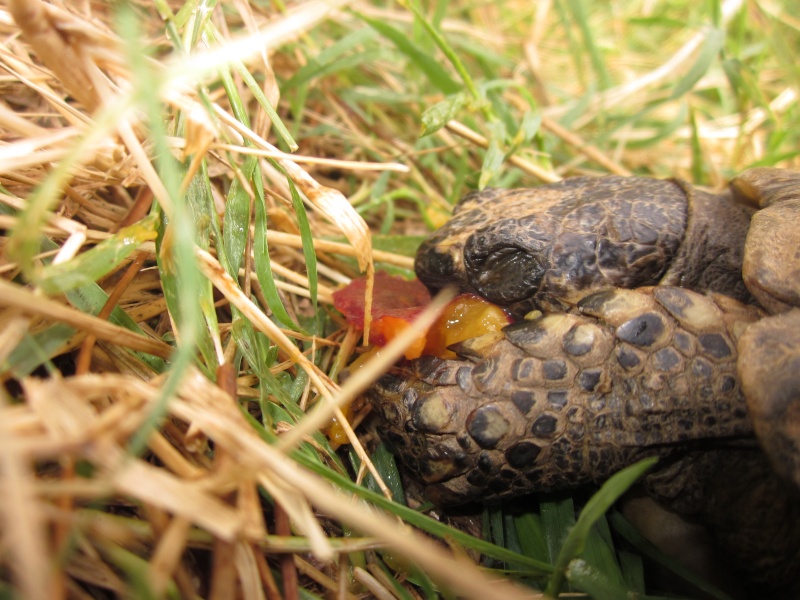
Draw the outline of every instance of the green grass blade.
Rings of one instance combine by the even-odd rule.
[[[27,333],[20,341],[8,357],[0,366],[0,373],[20,379],[29,375],[36,369],[48,363],[53,356],[75,332],[73,328],[64,324],[57,324],[34,334]]]
[[[225,249],[226,264],[224,265],[228,273],[237,282],[243,259],[249,233],[251,197],[239,178],[235,177],[228,192],[223,220],[223,233],[222,244]],[[251,182],[258,162],[256,157],[250,155],[242,165],[240,176],[244,181]]]
[[[594,524],[632,484],[654,465],[657,461],[657,457],[651,457],[640,461],[618,472],[602,485],[599,491],[593,495],[584,508],[574,526],[567,536],[555,562],[555,571],[546,588],[546,593],[554,597],[558,595],[569,562],[580,555],[584,550],[587,538]]]
[[[280,323],[291,329],[299,331],[301,327],[295,323],[288,313],[280,297],[271,268],[271,261],[267,239],[267,216],[264,202],[265,200],[263,185],[261,178],[257,176],[253,180],[256,196],[254,211],[255,215],[253,248],[254,258],[254,265],[258,281],[269,309]]]
[[[424,111],[421,117],[422,126],[421,137],[427,136],[432,134],[444,127],[450,120],[454,119],[463,108],[468,104],[470,99],[468,95],[464,92],[451,95],[441,101],[436,103]]]
[[[584,46],[590,58],[592,66],[599,80],[601,89],[609,88],[611,80],[602,55],[594,38],[594,29],[591,25],[587,11],[588,3],[583,0],[567,0],[567,4],[573,20],[577,23],[584,41]],[[594,6],[603,6],[600,4],[594,4]]]
[[[592,600],[667,600],[669,599],[646,595],[631,591],[622,583],[608,578],[606,573],[602,569],[598,569],[582,559],[574,559],[569,563],[567,571],[567,579],[575,588],[588,594]],[[670,596],[670,600],[676,600],[676,596]]]
[[[362,14],[354,13],[361,19],[378,32],[382,36],[392,42],[397,48],[404,55],[425,74],[429,82],[444,94],[453,94],[459,92],[461,87],[440,64],[436,59],[413,43],[408,35],[385,22],[370,18]]]
[[[318,279],[316,254],[313,243],[313,236],[303,202],[299,194],[293,181],[289,178],[287,178],[292,200],[292,204],[294,209],[301,237],[304,257],[306,265],[306,273],[309,284],[309,291],[313,307],[315,314],[317,311],[318,295]]]
[[[725,34],[721,29],[710,28],[707,32],[701,49],[694,63],[687,73],[677,82],[670,96],[671,101],[678,98],[689,92],[702,77],[707,73],[709,68],[714,60],[719,54],[723,46],[725,38]]]
[[[587,563],[601,572],[610,580],[618,584],[623,584],[624,579],[614,547],[607,521],[604,517],[600,517],[591,529],[586,540],[586,546],[581,556]]]
[[[141,84],[143,92],[138,97],[148,118],[156,168],[167,193],[171,197],[174,213],[169,224],[172,231],[170,249],[163,247],[164,223],[162,219],[157,243],[159,268],[162,274],[169,273],[177,284],[174,292],[180,291],[172,308],[172,316],[178,330],[181,342],[172,357],[171,368],[152,410],[146,421],[131,439],[127,447],[132,454],[138,455],[145,449],[151,434],[166,413],[168,403],[187,370],[193,363],[198,342],[202,339],[203,319],[197,300],[201,295],[203,280],[195,261],[194,228],[192,217],[180,192],[180,186],[183,170],[171,154],[163,124],[165,120],[159,98],[160,81],[143,55],[139,41],[140,26],[130,8],[122,7],[118,19],[120,33],[125,41],[126,58],[136,81]]]
[[[222,237],[219,222],[210,187],[207,165],[204,161],[198,174],[193,177],[186,191],[186,199],[195,224],[195,243],[200,248],[208,250],[212,241],[219,247],[217,243]],[[214,299],[213,286],[209,280],[203,279],[200,284],[202,289],[197,301],[204,317],[206,327],[201,330],[202,337],[198,347],[210,372],[215,371],[218,363],[217,355],[211,337],[211,331],[216,339],[220,338],[219,327]],[[220,260],[224,260],[223,253],[219,253]]]
[[[404,505],[406,502],[404,489],[402,485],[402,478],[399,471],[393,454],[390,452],[385,444],[381,442],[375,449],[370,457],[377,471],[392,494],[392,498],[398,503]],[[367,474],[365,478],[364,485],[376,493],[380,491],[371,474]],[[357,469],[361,462],[357,461],[353,463]],[[355,454],[353,451],[353,457],[356,458]]]
[[[521,553],[531,558],[544,562],[550,562],[544,533],[539,515],[532,512],[527,512],[513,517],[514,528],[521,547]]]
[[[107,105],[96,115],[92,126],[76,142],[71,149],[55,166],[28,199],[26,208],[22,211],[5,248],[8,257],[19,264],[25,274],[33,276],[33,257],[39,246],[39,234],[50,211],[57,201],[73,172],[109,133],[127,111],[131,103],[132,98],[124,97]]]
[[[625,585],[632,591],[638,593],[645,593],[646,589],[645,585],[644,566],[642,558],[637,554],[624,550],[618,550],[617,554],[619,558],[620,566],[622,572]]]
[[[689,123],[691,134],[690,142],[691,152],[691,168],[693,181],[699,184],[705,183],[706,179],[705,159],[701,142],[694,110],[689,109]]]
[[[415,22],[421,25],[431,37],[460,76],[471,96],[475,99],[480,99],[480,94],[469,72],[458,55],[446,40],[433,25],[433,24],[426,19],[421,10],[414,0],[402,3],[415,15]],[[447,93],[453,93],[459,90],[461,86],[456,86],[456,88]]]
[[[349,33],[329,47],[323,50],[316,56],[312,58],[286,81],[281,87],[284,92],[303,86],[318,77],[330,75],[343,69],[358,65],[359,61],[353,62],[346,59],[355,58],[364,53],[360,52],[354,57],[347,57],[347,53],[376,38],[377,30],[370,27],[363,27],[359,29]]]
[[[489,144],[482,163],[481,172],[478,185],[479,189],[483,189],[493,181],[503,167],[506,158],[505,145],[506,129],[502,121],[496,120],[488,123],[488,128],[490,133],[489,140]]]
[[[37,283],[45,293],[52,295],[62,293],[94,282],[102,278],[113,270],[143,243],[156,238],[156,218],[150,215],[140,222],[124,228],[112,236],[88,250],[65,262],[46,266],[38,274]]]
[[[540,504],[541,523],[548,556],[547,562],[554,564],[560,553],[568,532],[575,525],[575,508],[571,497],[563,497],[563,498],[543,500]]]

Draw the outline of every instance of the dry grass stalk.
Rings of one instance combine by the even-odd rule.
[[[407,31],[412,14],[341,0],[303,2],[281,13],[243,0],[222,1],[212,14],[190,11],[191,5],[157,1],[152,15],[140,14],[140,33],[126,32],[107,2],[49,3],[38,0],[8,0],[0,5],[2,100],[0,104],[0,248],[0,351],[5,387],[0,396],[0,504],[1,570],[25,598],[84,598],[101,589],[123,597],[142,585],[157,595],[270,598],[298,592],[275,584],[275,564],[301,585],[343,598],[392,596],[394,583],[376,564],[376,550],[388,549],[415,560],[441,586],[466,597],[536,598],[535,594],[477,568],[456,545],[454,553],[330,482],[344,470],[320,431],[334,414],[344,426],[360,465],[351,475],[358,483],[369,471],[387,497],[392,495],[341,409],[389,367],[442,306],[441,297],[371,365],[339,385],[335,380],[358,343],[356,330],[311,333],[288,328],[267,308],[277,296],[291,319],[310,329],[314,297],[325,313],[336,288],[364,271],[371,277],[375,261],[410,270],[414,259],[399,252],[373,250],[373,235],[386,215],[397,215],[393,231],[420,234],[446,213],[473,173],[479,173],[492,133],[468,110],[429,138],[418,140],[419,112],[446,97],[440,89],[413,85],[422,68],[409,78],[382,54],[393,45],[364,26],[361,14]],[[563,162],[556,169],[532,137],[529,151],[504,157],[515,182],[558,181],[565,172],[651,172],[687,177],[698,156],[734,169],[765,159],[774,118],[790,120],[798,91],[769,73],[758,79],[770,101],[723,115],[695,99],[696,122],[676,128],[662,143],[646,145],[678,109],[666,99],[677,73],[686,73],[703,45],[704,31],[681,38],[637,71],[641,56],[611,58],[622,82],[593,96],[567,129],[555,119],[571,112],[586,92],[579,79],[557,79],[573,67],[557,36],[552,1],[464,8],[474,23],[443,17],[440,30],[482,50],[471,70],[504,64],[506,54],[524,43],[527,62],[502,67],[502,80],[533,87],[544,104],[542,127]],[[85,286],[56,280],[46,295],[41,285],[50,265],[81,265],[101,243],[155,211],[166,217],[157,242],[141,239],[134,258],[109,253],[87,267]],[[200,274],[196,331],[188,337],[181,314],[180,256],[193,256]],[[603,110],[621,105],[659,118],[622,126],[594,144]],[[282,169],[301,192],[319,265],[312,275],[288,180]],[[379,49],[372,60],[349,70],[324,54],[348,44]],[[299,153],[277,149],[281,120],[297,125]],[[262,207],[275,290],[269,288],[257,242],[263,225],[257,209]],[[502,101],[522,114],[531,107],[527,96],[509,84]],[[230,229],[240,231],[242,263],[228,264],[231,250]],[[722,24],[730,23],[744,4],[728,0],[721,5]],[[182,166],[171,173],[160,166],[159,146]],[[717,91],[725,82],[719,74],[703,78],[705,88]],[[150,122],[147,99],[155,100],[164,122]],[[239,217],[231,213],[237,184],[245,200]],[[297,458],[311,452],[329,479]],[[181,219],[197,219],[187,248]],[[380,95],[403,99],[355,110]],[[149,431],[143,452],[130,452],[142,431]],[[721,183],[725,174],[709,167],[708,181]],[[687,139],[698,145],[691,160],[685,148]],[[290,100],[280,97],[290,82],[295,86]],[[222,235],[211,225],[222,215]],[[260,95],[279,111],[269,114]],[[413,104],[418,113],[392,108]],[[783,163],[797,166],[796,152]]]

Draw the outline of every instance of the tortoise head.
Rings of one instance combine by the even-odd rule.
[[[418,278],[430,288],[437,290],[448,284],[456,285],[461,291],[476,293],[519,314],[535,308],[550,310],[572,304],[591,291],[615,287],[633,287],[656,284],[666,271],[682,242],[689,212],[687,196],[682,187],[672,182],[641,178],[606,177],[602,178],[572,178],[559,183],[528,189],[486,191],[467,196],[457,208],[453,219],[420,247],[415,264]]]

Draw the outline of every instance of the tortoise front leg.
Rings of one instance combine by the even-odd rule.
[[[760,209],[753,216],[745,247],[743,277],[748,288],[765,309],[774,315],[750,326],[739,341],[739,370],[748,405],[757,435],[775,468],[780,474],[800,487],[800,195],[800,172],[778,169],[761,168],[747,171],[732,182],[732,188],[738,197]]]

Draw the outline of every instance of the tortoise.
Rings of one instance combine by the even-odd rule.
[[[599,482],[645,456],[660,456],[658,466],[642,480],[649,494],[678,513],[699,519],[758,589],[800,592],[800,307],[800,172],[762,167],[741,174],[723,194],[713,195],[680,181],[632,177],[579,177],[531,189],[487,190],[465,196],[450,221],[419,248],[415,266],[419,278],[434,291],[451,284],[507,307],[520,320],[502,330],[456,344],[454,361],[427,356],[397,366],[370,391],[370,399],[387,426],[388,441],[407,468],[421,479],[427,496],[440,505],[565,490]]]

